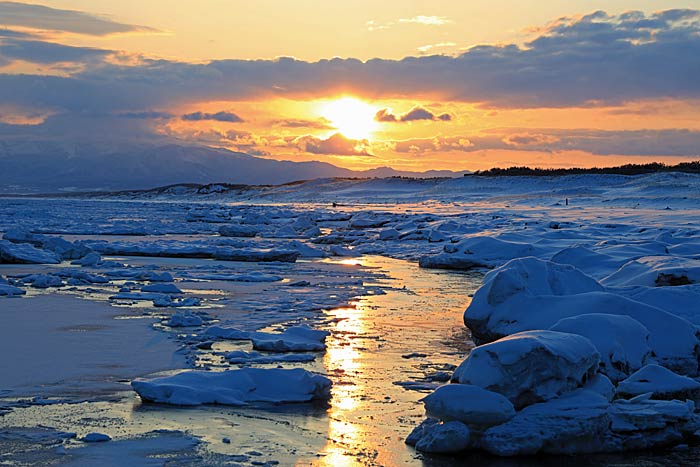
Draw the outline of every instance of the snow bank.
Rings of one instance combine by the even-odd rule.
[[[219,372],[187,371],[171,376],[147,380],[135,380],[131,382],[132,387],[144,401],[176,405],[191,406],[204,404],[243,405],[254,402],[287,403],[306,402],[317,399],[326,400],[330,398],[331,381],[326,377],[314,374],[302,369],[274,369],[244,368]]]
[[[597,372],[599,361],[599,354],[591,342],[582,336],[552,331],[531,331],[515,334],[492,343],[476,347],[467,358],[455,371],[451,380],[463,384],[471,384],[503,395],[509,399],[517,409],[538,402],[547,401],[580,386]]]

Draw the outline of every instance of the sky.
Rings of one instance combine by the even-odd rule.
[[[604,166],[632,162],[696,160],[700,153],[700,1],[547,0],[398,1],[184,0],[54,0],[33,3],[0,1],[0,141],[48,141],[147,144],[170,142],[226,148],[260,157],[297,161],[319,160],[355,170],[387,165],[402,170],[474,170],[497,166]]]

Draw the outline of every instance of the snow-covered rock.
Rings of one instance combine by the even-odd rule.
[[[458,421],[450,421],[443,423],[439,423],[427,426],[424,432],[417,441],[415,445],[416,449],[423,452],[431,453],[444,454],[457,453],[466,449],[470,446],[470,430],[466,425]]]
[[[607,435],[610,422],[608,399],[595,392],[583,389],[579,389],[558,398],[526,407],[507,422],[487,430],[481,440],[481,446],[490,453],[501,456],[531,455],[541,453],[572,454],[618,450],[614,440]]]
[[[464,322],[471,330],[476,342],[487,342],[519,331],[531,329],[546,329],[561,318],[555,310],[540,306],[546,297],[571,295],[594,291],[602,291],[603,287],[593,279],[569,265],[560,264],[531,257],[512,260],[487,274],[482,285],[477,291],[464,315]]]
[[[0,240],[0,263],[23,264],[58,264],[62,261],[57,254],[39,249],[27,243],[12,243],[6,240]]]
[[[205,404],[243,405],[253,402],[288,403],[307,402],[316,399],[327,400],[330,396],[331,381],[326,377],[314,374],[302,369],[278,369],[244,368],[220,372],[186,371],[170,376],[148,380],[137,379],[131,382],[132,387],[144,401],[176,405],[190,406]]]
[[[683,400],[687,399],[700,400],[700,383],[693,379],[675,373],[668,369],[655,364],[651,364],[642,368],[619,383],[616,392],[618,396],[625,398],[630,398],[645,394],[650,393],[654,399],[679,399]]]
[[[648,344],[649,330],[636,320],[628,316],[594,313],[562,319],[549,329],[550,330],[581,335],[589,339],[600,353],[600,371],[607,376],[614,382],[620,381],[646,364],[651,357],[651,350]]]
[[[507,241],[488,236],[472,237],[455,244],[448,244],[444,246],[443,253],[432,256],[424,256],[419,259],[419,266],[425,268],[432,268],[465,270],[477,268],[493,268],[501,265],[512,259],[530,256],[535,256],[541,253],[541,248],[530,244]]]
[[[504,395],[518,408],[555,398],[582,385],[596,373],[599,363],[599,355],[596,349],[588,339],[579,335],[550,331],[529,331],[512,335],[489,344],[476,347],[455,371],[451,381],[463,384],[471,384]]]
[[[422,399],[426,410],[426,415],[446,422],[455,420],[463,423],[471,427],[485,428],[503,423],[515,416],[515,410],[512,403],[505,397],[498,393],[486,390],[477,386],[466,384],[449,384],[437,388],[434,392]]]

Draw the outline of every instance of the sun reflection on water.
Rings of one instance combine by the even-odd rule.
[[[362,425],[354,423],[354,412],[360,409],[360,402],[365,391],[365,387],[361,379],[356,377],[363,364],[360,359],[361,353],[357,346],[355,337],[363,335],[366,331],[363,319],[365,310],[361,303],[355,303],[353,307],[348,307],[336,309],[329,312],[337,321],[336,330],[332,339],[327,342],[328,346],[324,359],[324,365],[330,373],[335,373],[340,376],[339,381],[332,387],[332,403],[329,412],[329,429],[328,436],[329,440],[324,450],[326,455],[321,459],[319,465],[326,466],[352,466],[357,465],[357,461],[350,451],[352,447],[361,444],[362,430]]]

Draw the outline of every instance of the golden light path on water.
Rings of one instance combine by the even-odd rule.
[[[334,382],[328,415],[328,440],[320,458],[310,464],[326,467],[345,467],[415,463],[415,452],[404,444],[405,437],[424,414],[420,400],[426,393],[406,390],[394,383],[418,378],[449,363],[459,363],[465,350],[447,346],[446,341],[462,330],[461,315],[466,302],[478,279],[452,274],[444,274],[422,270],[409,263],[377,257],[367,256],[333,261],[351,268],[361,267],[372,268],[391,277],[378,282],[387,290],[387,294],[365,295],[349,306],[327,311],[334,323],[333,333],[328,339],[323,364]],[[402,355],[418,352],[430,355],[429,359],[406,359]],[[308,460],[297,465],[309,465]],[[444,293],[448,287],[451,293]]]

